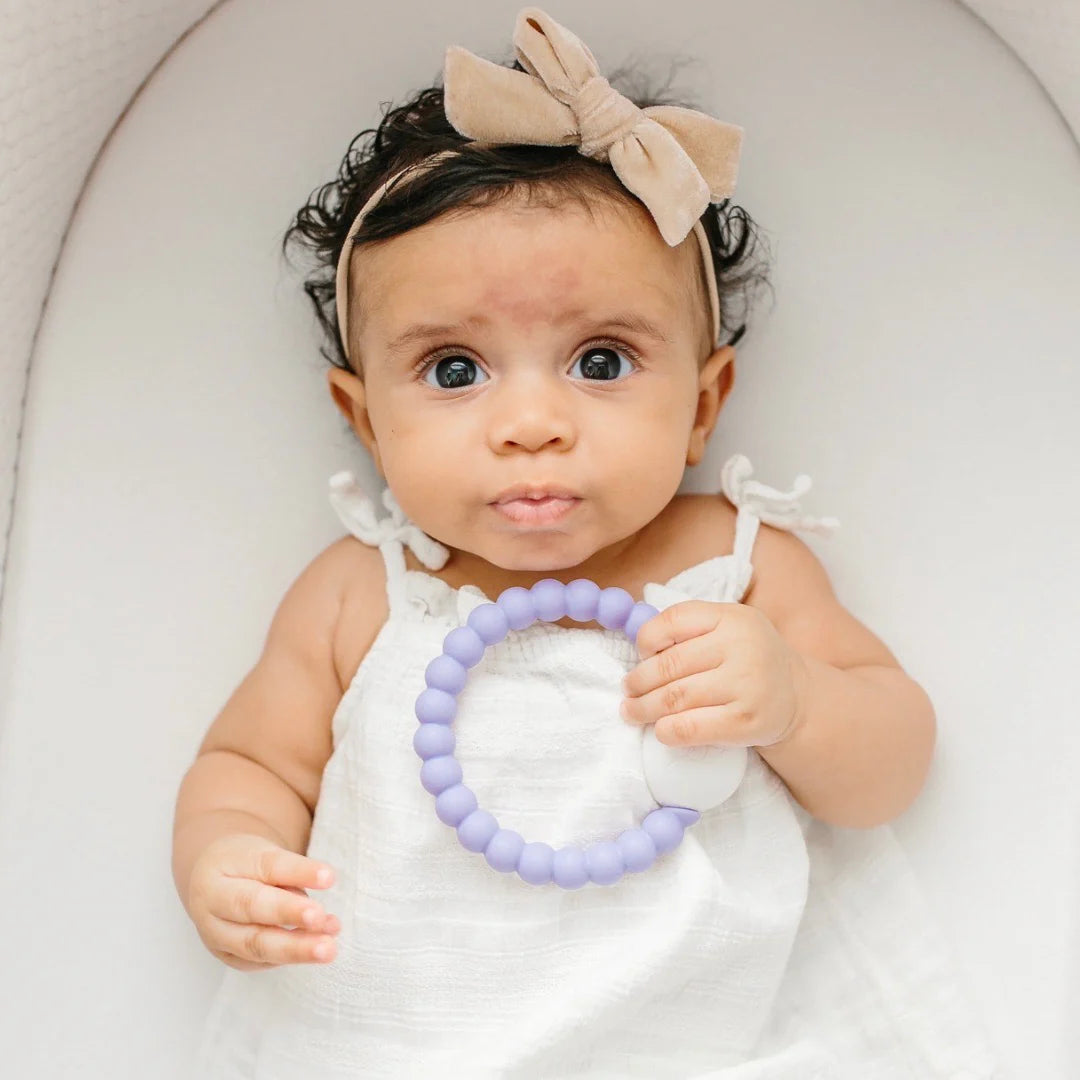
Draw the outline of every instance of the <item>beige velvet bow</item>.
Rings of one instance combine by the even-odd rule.
[[[613,88],[600,73],[593,54],[580,39],[537,7],[525,7],[517,15],[513,39],[518,60],[527,71],[517,71],[483,59],[456,45],[447,48],[444,67],[444,109],[449,122],[460,133],[478,142],[559,145],[580,144],[579,153],[609,163],[621,182],[647,206],[664,240],[673,247],[683,240],[711,201],[728,197],[734,191],[743,129],[686,107],[658,105],[641,108]]]

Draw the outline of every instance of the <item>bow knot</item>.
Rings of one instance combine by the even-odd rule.
[[[330,500],[342,521],[357,538],[370,545],[379,546],[388,540],[395,539],[410,547],[422,563],[430,569],[441,569],[449,559],[449,550],[424,532],[407,517],[388,486],[381,493],[381,503],[390,515],[381,517],[377,514],[374,501],[359,485],[351,471],[343,470],[330,477]]]
[[[660,105],[639,108],[600,75],[594,56],[582,41],[539,8],[527,7],[518,13],[513,40],[523,72],[487,61],[456,45],[447,48],[444,67],[444,107],[448,121],[460,133],[473,140],[493,144],[576,145],[584,156],[608,162],[624,186],[644,203],[669,247],[683,241],[711,200],[727,198],[734,190],[743,129],[689,108]]]
[[[580,134],[580,153],[600,161],[608,160],[608,148],[629,135],[637,124],[647,119],[641,109],[611,86],[606,78],[598,74],[587,80],[570,103]]]
[[[725,495],[738,509],[747,506],[762,521],[773,527],[790,531],[801,530],[830,536],[841,524],[836,517],[814,517],[803,513],[799,500],[812,486],[811,478],[805,474],[797,475],[791,492],[783,492],[750,478],[754,469],[746,455],[737,454],[729,458],[722,468],[721,485]]]

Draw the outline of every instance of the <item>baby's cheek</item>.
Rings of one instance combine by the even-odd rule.
[[[623,486],[642,503],[658,503],[657,512],[669,501],[681,483],[685,472],[688,441],[685,431],[674,430],[672,421],[660,421],[655,414],[650,414],[634,427],[627,427],[618,441],[617,458]]]

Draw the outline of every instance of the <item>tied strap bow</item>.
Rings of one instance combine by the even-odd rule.
[[[382,492],[381,501],[390,516],[378,517],[373,499],[360,487],[351,471],[343,470],[330,478],[330,500],[341,519],[357,537],[366,543],[377,546],[390,539],[397,539],[408,545],[425,566],[432,570],[442,569],[449,557],[449,550],[424,532],[407,518],[388,486]]]

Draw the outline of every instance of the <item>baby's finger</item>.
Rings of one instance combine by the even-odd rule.
[[[336,952],[335,940],[330,936],[298,930],[286,930],[279,927],[251,924],[243,925],[215,918],[212,931],[215,944],[219,949],[243,960],[267,964],[306,963],[323,963],[333,959]]]
[[[324,914],[324,923],[320,926],[317,922],[309,925],[305,925],[305,928],[318,932],[337,934],[341,927],[340,921],[334,914]],[[305,890],[293,887],[284,887],[286,891],[292,892],[306,900],[310,898]]]
[[[227,862],[223,867],[224,872],[233,876],[255,879],[273,885],[307,888],[327,888],[333,883],[334,875],[332,868],[323,863],[284,848],[271,846],[262,848],[243,850],[234,862]]]
[[[231,922],[296,927],[319,931],[324,927],[326,913],[318,903],[309,899],[305,893],[298,895],[290,889],[279,888],[246,878],[230,878],[227,885],[208,898],[207,908],[211,914]]]

